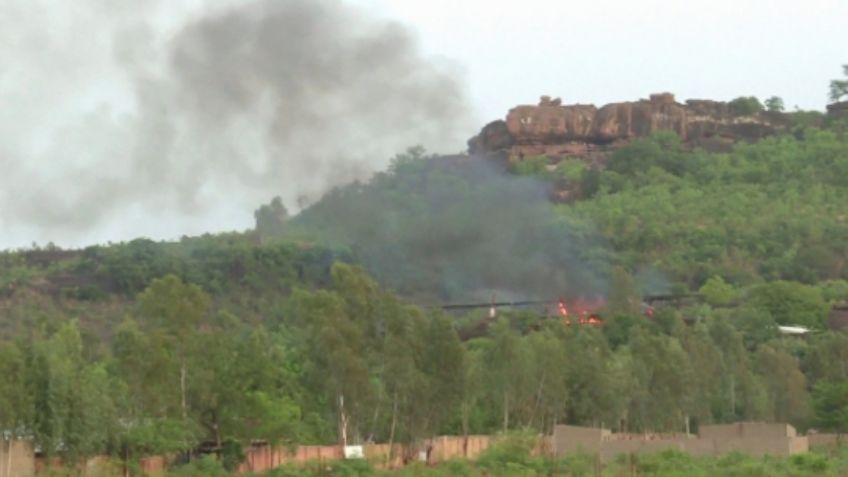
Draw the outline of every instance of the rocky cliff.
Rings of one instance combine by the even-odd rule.
[[[834,103],[827,106],[828,116],[834,118],[839,119],[848,118],[848,101]]]
[[[690,100],[679,104],[671,93],[660,93],[639,101],[608,104],[599,108],[593,105],[563,105],[561,100],[544,96],[538,105],[521,105],[510,110],[505,119],[493,122],[484,127],[480,134],[468,141],[470,153],[506,152],[511,160],[519,160],[525,156],[546,155],[552,158],[577,157],[592,161],[603,158],[607,152],[636,138],[647,136],[653,131],[668,130],[676,132],[686,143],[714,151],[726,150],[737,141],[752,141],[787,130],[791,123],[788,115],[775,112],[758,112],[751,114],[741,114],[738,107],[731,103],[705,100]]]

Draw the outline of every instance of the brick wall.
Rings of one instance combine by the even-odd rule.
[[[24,441],[11,441],[11,450],[10,447],[10,441],[0,439],[0,477],[29,477],[35,473],[35,460],[32,448],[28,442]]]
[[[167,468],[168,460],[165,456],[149,456],[140,458],[138,463],[140,469],[145,475],[153,477],[159,477],[165,474]]]
[[[601,449],[601,443],[604,438],[610,435],[609,431],[604,429],[562,425],[557,425],[554,430],[554,436],[552,446],[555,455],[564,455],[577,452],[598,453]]]
[[[560,456],[581,451],[599,455],[602,461],[609,462],[620,454],[639,453],[654,453],[669,449],[673,449],[699,456],[714,456],[732,452],[739,452],[755,456],[769,455],[784,456],[807,452],[809,446],[807,436],[798,436],[794,428],[786,424],[758,423],[737,423],[733,424],[701,426],[699,436],[691,436],[683,434],[612,434],[604,429],[569,426],[556,426],[553,438],[553,447],[555,454]]]
[[[823,449],[832,448],[847,442],[845,436],[840,436],[839,434],[829,433],[817,433],[808,435],[808,445],[810,449]]]
[[[344,455],[341,446],[301,446],[293,448],[264,446],[256,446],[247,450],[245,462],[238,468],[241,473],[253,472],[258,473],[281,466],[293,464],[302,464],[314,461],[329,461],[342,459]],[[422,445],[422,450],[429,448],[429,462],[433,463],[460,458],[475,459],[490,447],[494,439],[490,436],[443,436],[428,441]],[[388,444],[363,445],[364,456],[376,466],[392,468],[402,466],[405,461],[419,459],[418,451],[411,454],[400,445],[395,443],[392,450]]]
[[[784,424],[750,423],[701,426],[699,436],[680,434],[614,434],[605,429],[562,425],[556,426],[552,436],[540,438],[533,454],[562,456],[582,452],[597,455],[600,461],[608,462],[623,454],[653,453],[672,449],[698,456],[714,456],[729,452],[740,452],[756,456],[763,455],[784,456],[807,452],[810,447],[824,447],[837,444],[837,436],[833,434],[816,434],[809,436],[797,436],[794,428]],[[342,446],[301,446],[289,448],[261,445],[247,448],[245,461],[239,468],[240,474],[259,473],[278,467],[344,459]],[[423,443],[420,449],[429,449],[429,464],[460,458],[476,459],[498,439],[491,436],[442,436]],[[40,469],[28,442],[15,442],[9,455],[7,442],[0,441],[0,477],[30,477]],[[407,461],[419,459],[418,452],[406,451],[402,445],[374,444],[363,446],[365,458],[380,468],[393,468],[401,466]],[[152,476],[163,475],[169,461],[166,457],[152,456],[139,459],[139,466],[144,473]],[[83,467],[91,472],[116,468],[119,462],[96,456]],[[11,462],[11,473],[5,467]],[[53,465],[62,465],[57,460]]]
[[[256,446],[247,450],[245,462],[239,468],[240,473],[246,473],[250,472],[259,473],[278,467],[291,464],[301,464],[313,461],[326,461],[339,460],[343,458],[343,450],[341,446],[299,446],[294,448],[263,446]]]

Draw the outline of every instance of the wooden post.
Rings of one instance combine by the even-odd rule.
[[[598,477],[602,477],[602,468],[601,457],[600,452],[599,452],[595,454],[595,476]]]

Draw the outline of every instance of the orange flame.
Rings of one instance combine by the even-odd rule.
[[[603,325],[603,320],[594,312],[603,306],[603,302],[598,300],[592,301],[581,300],[575,303],[571,303],[573,312],[575,308],[578,316],[576,324],[580,325],[599,326]],[[571,326],[572,322],[569,316],[569,308],[562,298],[557,305],[558,312],[563,318],[564,325]]]

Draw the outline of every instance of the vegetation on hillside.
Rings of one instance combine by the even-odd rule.
[[[306,239],[330,247],[340,247],[350,251],[380,283],[404,296],[430,303],[469,300],[489,300],[494,293],[502,297],[514,294],[526,298],[546,298],[564,293],[573,295],[599,293],[604,287],[602,260],[591,255],[598,240],[591,228],[574,226],[568,219],[554,213],[553,204],[548,200],[549,184],[534,177],[518,177],[504,173],[503,168],[483,158],[461,156],[443,157],[428,156],[418,147],[396,157],[387,172],[379,173],[366,184],[355,184],[333,190],[318,202],[286,223],[277,237]],[[258,230],[272,229],[267,220],[258,220]]]
[[[836,79],[831,81],[830,85],[829,98],[830,100],[835,102],[840,101],[844,99],[848,96],[848,79]],[[843,65],[843,72],[846,78],[848,78],[848,65]]]
[[[845,279],[848,232],[845,211],[848,206],[848,143],[841,125],[829,130],[807,129],[799,132],[799,137],[786,136],[767,139],[754,144],[740,144],[729,154],[713,154],[685,150],[674,134],[658,134],[625,147],[613,155],[605,171],[586,171],[580,186],[589,199],[560,207],[562,215],[576,215],[598,227],[624,263],[631,267],[646,263],[654,265],[689,287],[698,287],[711,276],[718,275],[737,285],[782,279],[810,283]]]
[[[254,438],[280,443],[394,442],[412,445],[434,435],[488,433],[521,429],[547,433],[558,422],[634,431],[678,431],[705,423],[744,420],[788,421],[802,428],[848,431],[848,335],[826,330],[830,305],[848,298],[846,257],[848,238],[848,145],[843,124],[823,129],[799,128],[794,135],[741,145],[725,155],[686,150],[672,134],[658,134],[617,151],[604,171],[585,168],[574,162],[514,169],[512,175],[478,159],[429,157],[415,151],[397,158],[392,168],[369,182],[339,189],[292,219],[278,201],[257,210],[257,232],[188,238],[176,243],[137,241],[70,252],[51,247],[0,254],[0,432],[32,440],[44,453],[70,462],[101,453],[123,456],[190,451],[202,443],[221,450],[229,467],[239,462],[240,448]],[[452,299],[489,298],[493,292],[512,297],[608,296],[603,328],[565,326],[560,318],[533,311],[502,311],[485,336],[461,343],[456,327],[480,321],[481,315],[448,316],[438,309],[416,306]],[[640,312],[640,291],[659,289],[701,292],[704,301],[660,309],[650,318]],[[838,472],[813,456],[797,461],[763,462],[738,459],[746,465],[797,476],[804,465]],[[701,462],[670,454],[649,465],[679,465],[707,476],[725,461]],[[546,196],[561,181],[568,181],[583,198],[554,206]],[[775,324],[804,324],[815,331],[804,339],[780,337]],[[485,471],[485,460],[467,474]]]

